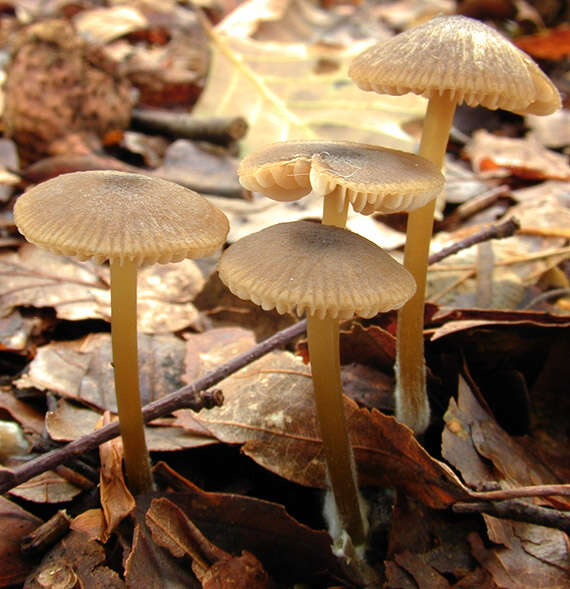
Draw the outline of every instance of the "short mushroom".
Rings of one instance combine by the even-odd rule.
[[[137,174],[109,171],[92,171],[65,174],[38,185],[26,192],[17,199],[14,209],[14,218],[19,231],[32,243],[57,253],[85,260],[92,258],[99,263],[110,261],[112,342],[116,394],[128,485],[135,495],[152,489],[152,479],[149,456],[145,441],[138,379],[136,311],[137,267],[145,264],[177,262],[185,258],[204,257],[215,252],[224,243],[229,227],[225,215],[199,194],[170,182]]]
[[[471,106],[481,105],[491,109],[500,108],[520,113],[549,114],[560,108],[560,97],[555,87],[534,62],[496,31],[478,21],[462,16],[438,16],[426,23],[373,46],[356,57],[349,68],[349,75],[361,89],[399,96],[410,92],[422,95],[429,99],[419,153],[441,169],[456,105],[464,102]],[[404,263],[417,281],[417,294],[399,311],[398,332],[396,416],[420,434],[429,424],[430,411],[426,390],[423,340],[424,308],[428,251],[432,232],[435,200],[409,214]]]
[[[340,528],[348,534],[356,547],[365,544],[366,525],[359,495],[353,457],[345,420],[340,375],[339,336],[339,321],[356,315],[367,317],[400,307],[416,290],[412,277],[402,266],[375,244],[345,229],[306,221],[275,225],[240,239],[223,253],[217,266],[220,278],[236,296],[252,301],[266,310],[275,308],[280,313],[293,312],[307,316],[307,334],[317,412],[329,480],[335,500]],[[343,539],[340,533],[334,540],[337,544]]]
[[[245,157],[241,162],[238,172],[241,184],[250,190],[259,192],[277,201],[290,201],[299,199],[313,190],[324,198],[322,223],[345,227],[349,202],[355,211],[367,214],[375,212],[390,213],[411,210],[422,206],[437,196],[443,188],[443,177],[436,165],[419,156],[397,150],[352,142],[336,141],[297,141],[293,140],[270,144]]]

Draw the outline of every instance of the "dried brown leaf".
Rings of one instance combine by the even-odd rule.
[[[14,488],[10,490],[11,494],[26,500],[38,503],[60,503],[70,501],[83,490],[75,486],[53,471],[48,471],[44,473],[34,477]]]
[[[104,516],[105,526],[101,540],[104,544],[120,522],[134,510],[135,506],[134,498],[128,489],[125,481],[122,468],[123,450],[122,441],[119,437],[99,445],[99,451],[101,463],[100,472],[100,498]],[[102,420],[102,426],[111,422],[110,418],[107,413]]]
[[[183,492],[168,494],[168,499],[184,513],[213,544],[231,554],[241,554],[244,550],[256,555],[269,573],[276,581],[289,586],[297,582],[331,574],[337,581],[351,579],[330,550],[331,540],[327,532],[313,530],[292,518],[281,505],[250,497],[227,493],[213,493],[203,491],[190,482],[179,477]]]
[[[304,485],[323,488],[325,484],[325,466],[316,421],[310,372],[301,360],[285,352],[273,352],[220,383],[226,399],[223,406],[195,417],[222,442],[243,444],[243,451],[263,466],[288,479]],[[345,398],[345,411],[355,453],[361,484],[402,487],[410,494],[436,508],[444,507],[463,496],[465,492],[459,482],[445,466],[433,459],[417,442],[408,428],[375,410],[359,409],[353,401]]]
[[[543,180],[549,179],[562,180],[570,180],[570,168],[566,157],[545,148],[531,136],[524,139],[500,137],[491,134],[485,130],[479,130],[474,133],[472,138],[465,148],[465,152],[471,160],[474,169],[480,173],[491,176],[503,176],[512,174],[526,179]]]
[[[77,400],[103,410],[116,411],[116,402],[114,392],[114,379],[112,367],[111,335],[99,333],[88,336],[81,340],[69,342],[53,342],[39,349],[36,357],[30,366],[28,374],[17,382],[18,386],[33,386],[40,389],[48,389],[70,399]],[[183,371],[184,343],[173,335],[159,335],[155,336],[139,335],[139,366],[141,398],[144,405],[181,387],[182,383],[180,378]]]
[[[176,557],[187,555],[193,560],[192,567],[203,587],[220,588],[228,586],[258,589],[270,586],[269,578],[260,562],[249,552],[243,551],[241,556],[233,557],[210,542],[184,513],[180,508],[166,498],[154,499],[144,519],[152,533],[154,541],[166,548]]]
[[[139,522],[136,526],[131,550],[125,562],[125,578],[129,587],[151,587],[155,589],[200,589],[201,585],[192,574],[188,563],[174,558],[169,551],[157,544],[152,538],[150,532],[144,523],[142,514],[138,514]]]
[[[0,258],[0,311],[5,315],[15,306],[53,307],[60,319],[74,320],[110,318],[110,299],[108,269],[89,262],[81,262],[45,251],[28,244],[15,253],[5,253]],[[204,282],[201,272],[192,260],[184,260],[176,264],[155,265],[142,269],[139,273],[138,312],[140,330],[147,333],[170,333],[191,325],[197,320],[198,314],[191,302],[193,297],[201,290]]]
[[[24,585],[24,589],[43,589],[47,586],[53,586],[55,582],[59,582],[62,587],[73,587],[77,584],[84,589],[99,589],[103,587],[107,589],[124,589],[125,585],[116,572],[104,565],[106,558],[105,552],[101,544],[96,541],[89,541],[88,536],[78,531],[71,531],[46,555],[33,573],[29,576]]]
[[[103,511],[101,508],[92,508],[81,513],[73,519],[70,525],[70,529],[83,533],[91,540],[101,540],[105,532],[105,519]]]
[[[446,413],[446,428],[443,440],[443,454],[472,483],[499,483],[505,488],[527,484],[539,484],[551,481],[556,478],[502,430],[476,400],[469,387],[462,380],[459,390],[459,404]],[[484,568],[491,574],[498,585],[507,589],[522,589],[528,587],[564,587],[570,582],[570,572],[567,567],[568,549],[564,533],[558,530],[526,523],[513,522],[484,515],[489,537],[497,546],[486,548],[477,534],[470,535],[473,554]],[[493,471],[486,465],[483,456],[492,461]],[[475,466],[478,455],[481,466]]]
[[[21,540],[33,531],[43,522],[39,519],[4,497],[0,496],[0,560],[3,564],[0,568],[0,586],[4,587],[22,582],[35,564],[34,559],[23,556],[20,547]]]

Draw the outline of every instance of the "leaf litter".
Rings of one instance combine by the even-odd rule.
[[[545,119],[512,120],[493,115],[497,126],[491,135],[480,112],[467,115],[476,132],[454,135],[445,170],[453,175],[439,230],[432,244],[432,252],[462,240],[492,222],[515,216],[522,227],[516,235],[463,250],[431,267],[429,281],[431,301],[424,331],[434,423],[421,442],[385,412],[391,412],[395,339],[394,314],[343,324],[341,348],[345,403],[361,481],[371,506],[371,548],[368,558],[387,587],[436,588],[561,587],[568,585],[568,538],[560,529],[478,512],[467,516],[453,508],[473,502],[478,490],[564,483],[569,477],[567,418],[569,274],[568,224],[569,188],[567,109]],[[1,586],[43,587],[56,581],[64,586],[214,587],[240,581],[247,587],[309,583],[361,587],[358,574],[333,555],[320,513],[320,491],[325,485],[325,472],[312,405],[310,370],[303,341],[247,365],[218,384],[225,398],[224,406],[197,413],[185,408],[158,418],[145,428],[156,465],[157,493],[132,503],[121,472],[121,445],[116,439],[68,464],[28,480],[2,499],[6,525],[0,535]],[[245,118],[250,128],[244,139],[221,145],[141,131],[135,142],[122,122],[95,139],[81,129],[81,117],[69,136],[49,118],[57,134],[40,147],[12,140],[4,147],[22,150],[22,175],[13,157],[0,181],[10,194],[62,171],[100,167],[135,170],[176,180],[204,192],[227,213],[233,227],[229,241],[283,220],[320,218],[321,200],[310,196],[297,203],[271,203],[241,190],[234,172],[239,158],[259,145],[286,138],[315,136],[366,141],[413,151],[426,101],[410,96],[395,99],[358,91],[346,76],[347,63],[364,47],[437,11],[453,12],[456,2],[406,2],[314,5],[300,0],[207,5],[212,24],[184,2],[85,3],[79,8],[63,1],[40,5],[14,1],[3,11],[3,24],[21,32],[27,19],[65,16],[82,38],[81,53],[94,43],[110,62],[138,94],[136,108],[179,108],[182,116]],[[0,477],[26,460],[91,433],[104,413],[115,410],[110,349],[108,268],[56,257],[19,242],[8,207],[1,224],[0,280],[0,419],[19,424],[27,444],[4,460]],[[195,381],[294,321],[230,296],[212,272],[216,259],[145,268],[139,279],[139,318],[143,400],[148,403]],[[41,563],[19,554],[19,541],[63,505],[75,512],[70,532],[45,550]],[[400,218],[351,214],[349,227],[393,251],[405,243]],[[556,27],[520,41],[532,52],[547,52],[552,78],[563,87],[555,39],[566,39],[565,28]],[[568,513],[567,495],[523,498],[523,507],[546,507],[551,514]],[[525,25],[552,21],[535,10]],[[35,118],[43,101],[29,100]],[[465,214],[461,207],[476,201],[479,207]],[[25,159],[42,157],[24,170]]]

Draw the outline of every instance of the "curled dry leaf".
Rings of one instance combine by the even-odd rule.
[[[47,586],[53,586],[54,579],[59,581],[60,585],[66,587],[80,586],[86,589],[96,589],[100,587],[107,589],[125,589],[125,584],[116,572],[104,565],[106,558],[105,550],[99,542],[89,540],[85,534],[72,530],[44,557],[33,573],[29,575],[24,585],[25,589],[43,589]]]
[[[497,176],[514,175],[525,179],[542,180],[552,179],[557,180],[570,180],[570,167],[566,157],[543,147],[534,137],[530,136],[524,139],[500,137],[491,134],[485,130],[479,130],[474,133],[472,138],[465,148],[465,153],[470,159],[475,170],[491,177]]]
[[[63,503],[71,500],[83,491],[53,471],[48,471],[44,473],[34,477],[14,488],[10,490],[11,494],[20,498],[37,503]]]
[[[168,500],[177,506],[217,548],[232,554],[240,554],[245,550],[257,556],[273,579],[277,582],[287,586],[309,579],[320,579],[330,576],[338,582],[345,581],[349,587],[352,577],[330,550],[331,539],[327,532],[313,530],[292,518],[281,505],[256,498],[229,493],[207,493],[179,475],[175,475],[178,479],[177,488],[184,490],[167,495]],[[155,468],[169,468],[162,463]]]
[[[0,496],[0,560],[3,564],[0,568],[0,586],[4,587],[20,583],[24,580],[35,565],[35,558],[25,557],[21,551],[20,546],[22,539],[35,530],[43,521],[4,497]]]
[[[166,498],[153,499],[149,509],[146,513],[145,519],[156,543],[166,548],[177,558],[187,555],[192,559],[192,568],[203,588],[233,587],[247,589],[263,589],[272,585],[268,576],[262,565],[253,554],[243,550],[241,556],[235,557],[211,543],[184,513],[180,508]]]
[[[542,464],[538,463],[498,426],[489,413],[480,406],[465,381],[460,379],[458,404],[452,403],[446,417],[442,453],[470,482],[480,484],[499,483],[506,488],[523,485],[529,481],[535,484],[551,482],[553,477]],[[514,522],[484,515],[489,539],[499,546],[486,548],[477,534],[473,533],[470,537],[473,554],[483,567],[491,574],[498,585],[510,589],[565,587],[570,581],[567,565],[567,546],[564,533],[557,530],[531,524]],[[482,458],[491,459],[494,468],[490,469],[487,461]]]
[[[313,387],[308,367],[299,359],[286,352],[273,352],[220,383],[225,399],[223,406],[194,417],[222,442],[243,444],[243,451],[264,467],[302,485],[325,488],[325,468],[314,408]],[[361,484],[400,487],[415,497],[433,507],[443,508],[466,495],[460,482],[445,465],[433,459],[417,442],[409,429],[377,411],[361,409],[352,401],[345,399],[345,412],[355,454]]]
[[[42,250],[26,243],[17,253],[7,253],[0,256],[0,312],[6,314],[16,306],[53,307],[61,320],[110,319],[110,300],[108,270],[89,262],[80,262]],[[198,313],[191,301],[203,287],[204,279],[197,265],[191,260],[184,260],[176,264],[155,265],[141,270],[139,274],[138,311],[140,330],[146,333],[170,333],[192,325],[198,318]]]
[[[116,401],[114,397],[114,385],[112,365],[111,338],[109,334],[100,333],[88,336],[80,340],[68,342],[53,342],[40,348],[26,375],[16,382],[21,387],[33,386],[40,389],[48,389],[62,396],[91,405],[101,410],[116,412]],[[180,377],[183,371],[184,343],[173,335],[152,336],[144,335],[139,338],[139,353],[141,392],[143,405],[181,387],[182,383]]]
[[[100,472],[100,498],[104,516],[105,526],[101,539],[103,543],[107,541],[113,531],[125,517],[129,515],[135,507],[135,502],[134,498],[128,489],[124,478],[122,466],[123,450],[121,438],[115,438],[100,445],[99,450],[101,463]],[[107,425],[110,421],[110,415],[106,413],[100,425]]]

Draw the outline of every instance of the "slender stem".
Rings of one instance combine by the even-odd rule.
[[[323,197],[323,213],[322,224],[336,226],[341,228],[345,228],[347,219],[349,202],[346,198],[344,200],[342,210],[339,211],[337,207],[337,197],[332,193]]]
[[[350,536],[355,547],[365,542],[365,527],[359,501],[355,466],[345,418],[340,373],[339,334],[338,319],[321,319],[310,315],[307,319],[307,334],[317,412],[329,478],[333,492],[341,526]]]
[[[410,271],[418,286],[415,294],[398,313],[397,355],[396,370],[397,374],[396,397],[396,417],[420,434],[429,426],[429,405],[426,388],[423,333],[425,296],[429,247],[432,234],[435,200],[417,210],[410,212],[408,216],[406,241],[404,257],[404,266]],[[440,167],[442,166],[455,110],[455,103],[445,94],[429,100],[419,154]]]
[[[133,262],[111,262],[111,284],[112,342],[116,395],[121,435],[123,443],[127,480],[130,490],[135,495],[153,490],[153,483],[149,455],[145,440],[138,374],[136,297],[137,283],[137,268]]]

